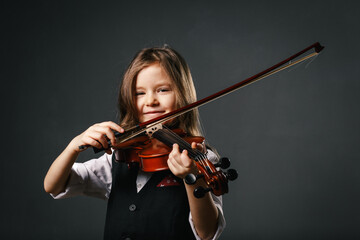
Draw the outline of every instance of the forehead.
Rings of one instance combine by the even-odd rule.
[[[136,87],[151,85],[168,84],[173,84],[173,80],[169,77],[165,70],[163,69],[159,63],[155,63],[146,67],[139,72],[136,79]]]

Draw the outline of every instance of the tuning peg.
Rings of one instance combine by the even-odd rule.
[[[232,181],[236,179],[237,179],[238,175],[237,171],[234,169],[230,169],[226,172],[225,173],[225,174],[228,180]]]
[[[199,174],[195,176],[194,174],[188,174],[185,178],[185,180],[186,184],[191,185],[195,184],[197,180],[205,176],[203,174]]]
[[[211,188],[206,188],[199,186],[201,187],[197,187],[194,191],[194,195],[196,198],[200,198],[204,197],[204,196],[207,192],[211,191]]]
[[[227,169],[230,165],[230,161],[227,157],[224,157],[220,158],[218,162],[215,164],[213,165],[216,167],[220,167],[222,169]]]

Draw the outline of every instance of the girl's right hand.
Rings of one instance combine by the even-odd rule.
[[[124,129],[114,122],[108,121],[109,122],[104,122],[93,125],[81,134],[76,137],[72,140],[70,144],[72,149],[77,152],[84,151],[86,149],[80,149],[79,146],[91,146],[99,149],[104,148],[106,153],[111,154],[112,152],[108,144],[108,140],[110,140],[113,147],[116,143],[116,139],[113,130],[122,133],[124,132]]]

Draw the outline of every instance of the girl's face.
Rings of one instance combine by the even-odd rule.
[[[173,82],[162,68],[159,63],[155,63],[141,70],[138,75],[136,81],[136,91],[135,89],[137,111],[138,117],[140,122],[144,122],[154,118],[172,111],[176,109],[176,96]]]

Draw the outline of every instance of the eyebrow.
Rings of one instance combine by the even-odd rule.
[[[161,83],[156,83],[158,84],[154,85],[155,88],[163,86],[167,86],[171,87],[175,84],[166,82],[159,82]],[[143,89],[145,88],[141,86],[137,86],[139,87],[136,87],[136,89]]]

